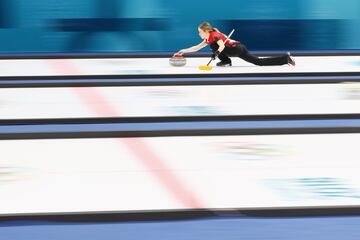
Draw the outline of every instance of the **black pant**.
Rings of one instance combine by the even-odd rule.
[[[289,56],[287,54],[285,55],[273,57],[260,58],[250,53],[247,49],[243,44],[240,43],[235,46],[231,47],[232,46],[226,46],[224,50],[218,56],[220,60],[226,62],[230,63],[231,61],[230,57],[238,57],[246,61],[260,66],[281,65],[288,64],[289,60]]]

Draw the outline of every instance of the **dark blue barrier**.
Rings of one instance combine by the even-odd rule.
[[[310,48],[315,49],[337,49],[340,47],[342,35],[346,26],[346,20],[330,19],[315,19],[317,20],[303,19],[300,20],[296,19],[272,20],[218,20],[217,25],[222,26],[222,32],[230,32],[232,28],[236,30],[232,38],[240,40],[244,44],[251,50],[257,49],[261,46],[261,50],[275,50],[288,49],[305,50]]]

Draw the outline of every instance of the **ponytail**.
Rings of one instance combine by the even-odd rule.
[[[214,32],[212,31],[221,32],[216,28],[214,28],[211,24],[207,22],[203,22],[203,23],[199,25],[199,28],[204,31],[207,32]]]

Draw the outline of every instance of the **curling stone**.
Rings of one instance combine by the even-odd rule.
[[[186,65],[186,60],[183,56],[179,55],[174,55],[176,56],[171,57],[169,60],[170,65],[176,67],[181,67]]]

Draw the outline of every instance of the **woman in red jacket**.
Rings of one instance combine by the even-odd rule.
[[[210,24],[205,22],[198,27],[199,35],[204,40],[199,44],[195,46],[189,48],[183,49],[173,55],[182,55],[186,53],[195,52],[209,45],[213,52],[212,58],[215,59],[217,56],[221,61],[216,64],[218,66],[230,66],[232,65],[230,57],[238,57],[246,61],[260,66],[281,65],[289,64],[290,65],[295,66],[295,62],[289,53],[281,56],[261,58],[251,54],[243,44],[237,41],[229,39],[226,42],[227,36],[222,33],[217,29]]]

